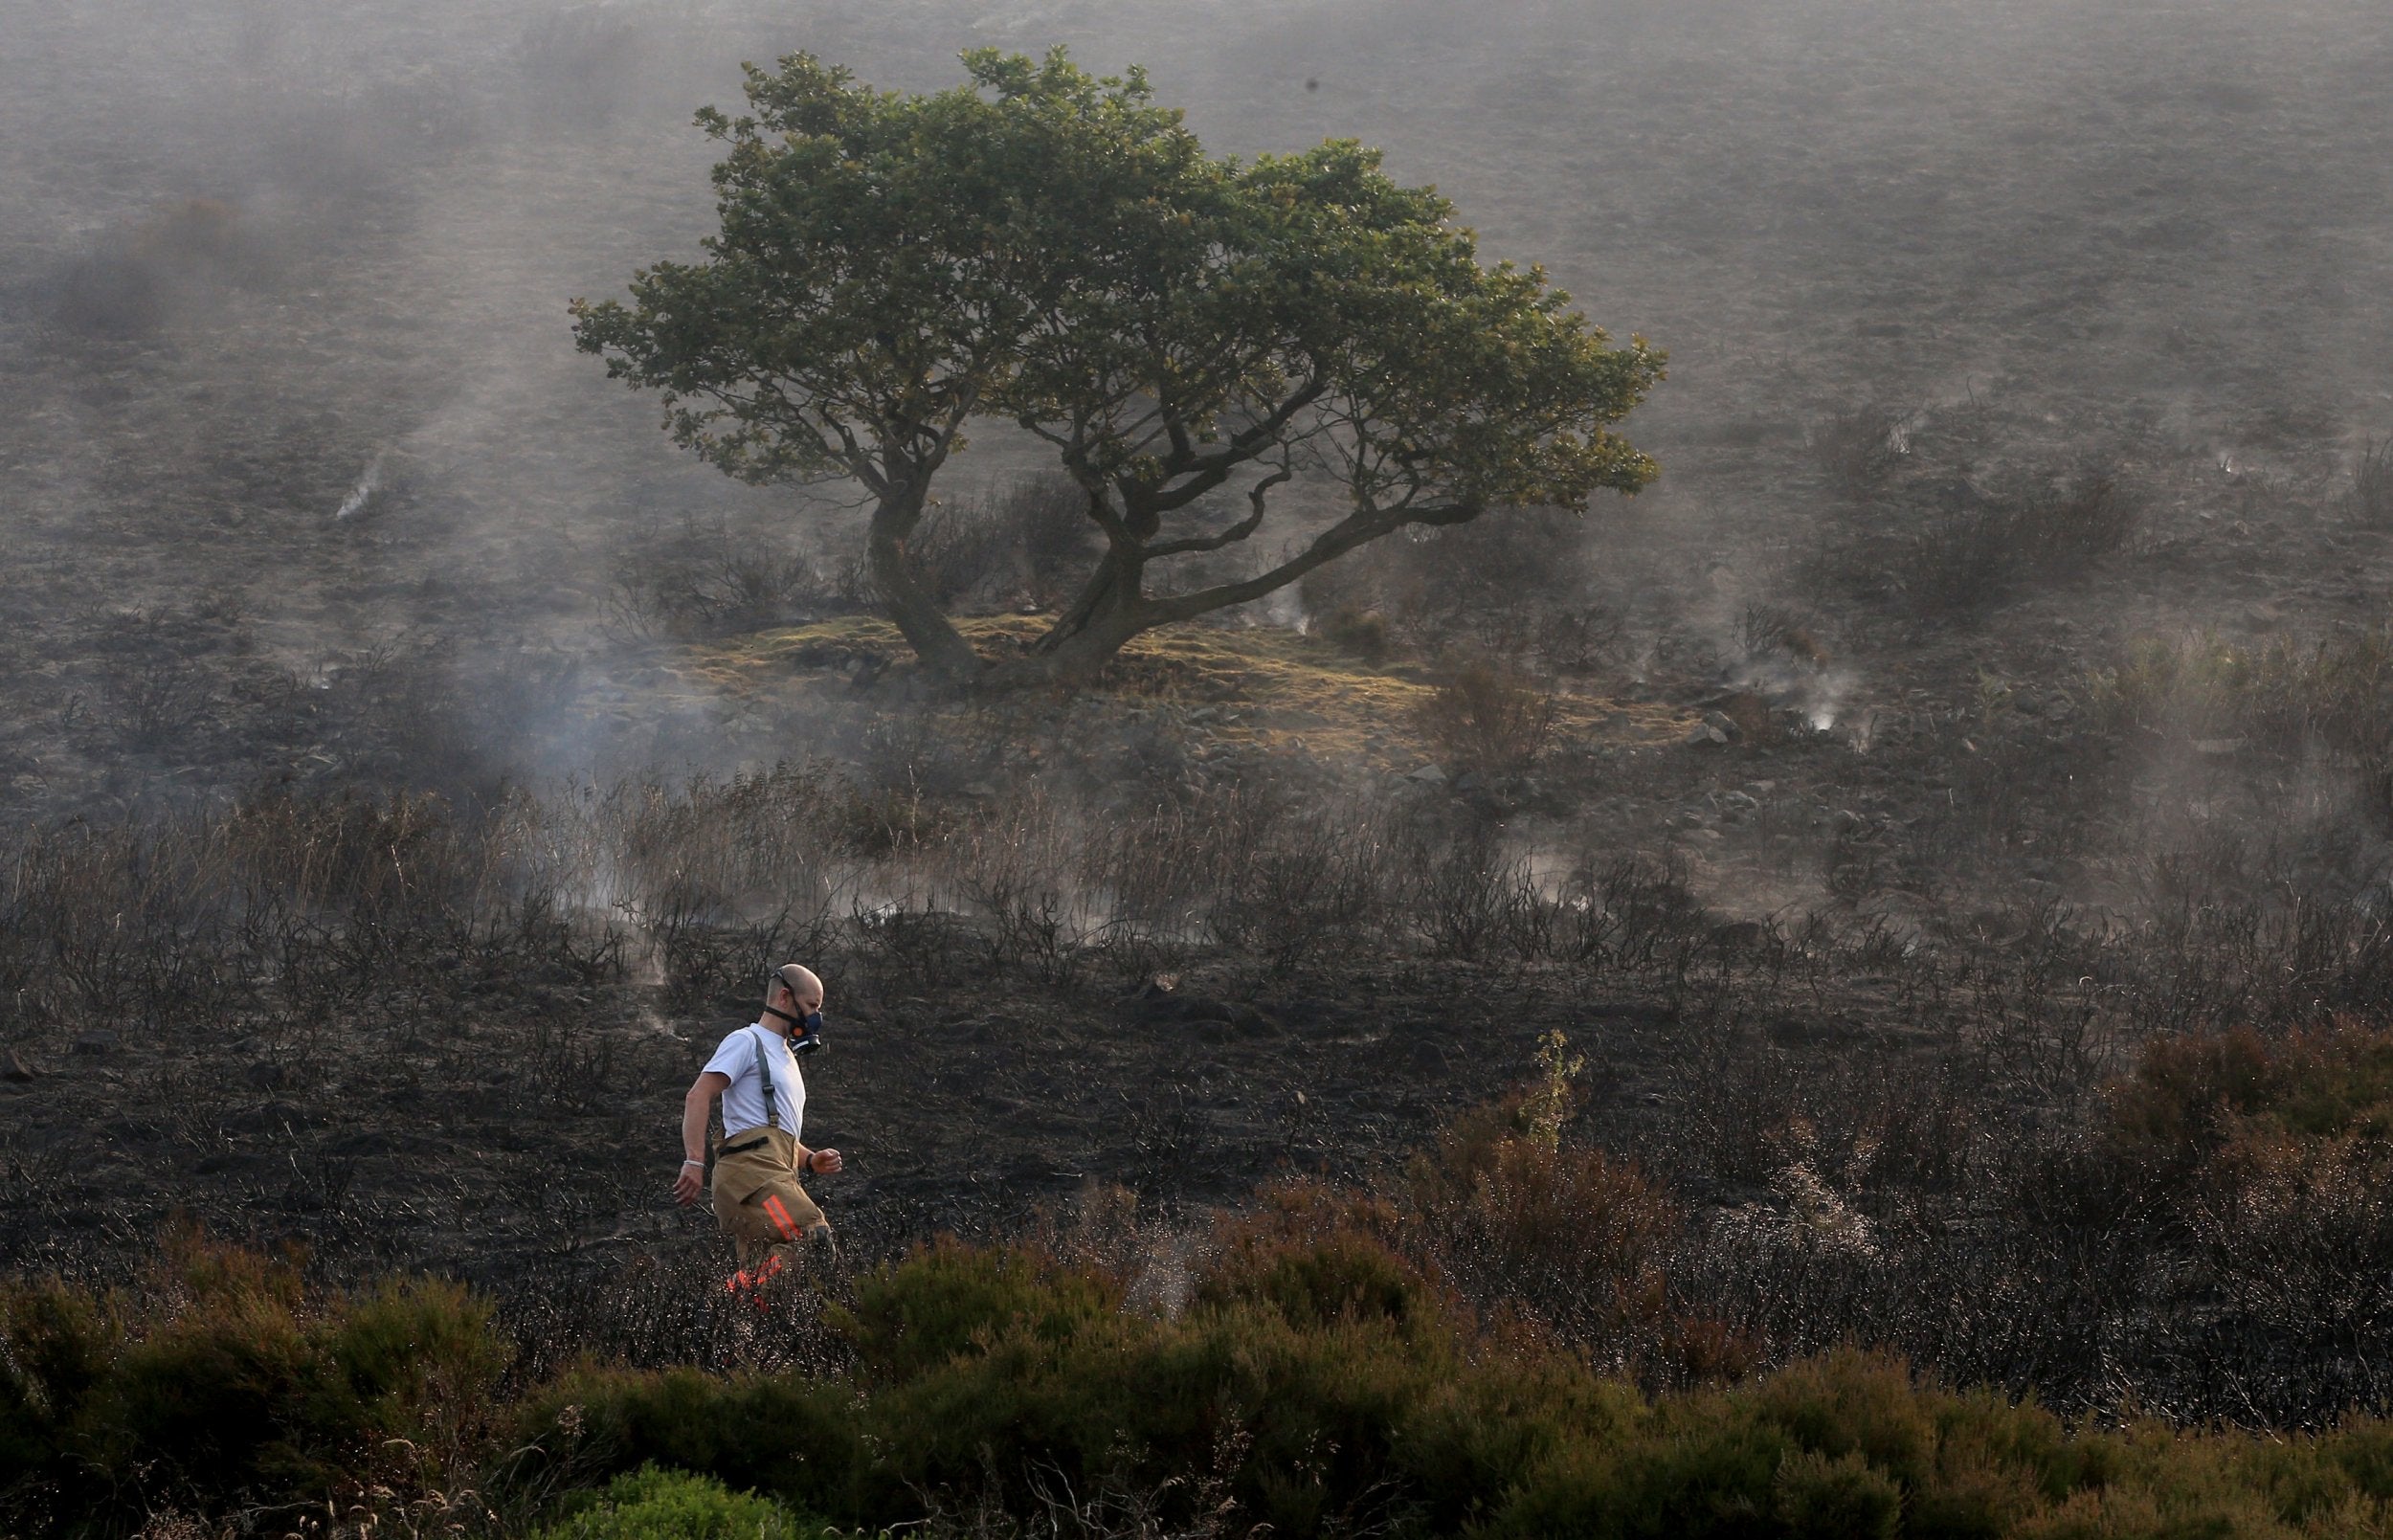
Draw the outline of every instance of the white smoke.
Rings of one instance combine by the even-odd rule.
[[[359,513],[383,486],[383,471],[388,450],[377,453],[333,515],[335,521],[346,520]]]

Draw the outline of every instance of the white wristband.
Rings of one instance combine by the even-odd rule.
[[[704,1159],[685,1159],[682,1164],[685,1167],[691,1166],[704,1167]]]

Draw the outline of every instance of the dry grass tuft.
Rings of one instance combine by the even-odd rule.
[[[1444,753],[1420,740],[1422,713],[1453,681],[1438,682],[1419,666],[1366,657],[1343,638],[1275,628],[1190,627],[1143,635],[1125,648],[1089,693],[1097,704],[1224,708],[1209,731],[1225,742],[1273,748],[1302,748],[1315,757],[1347,759],[1400,770],[1418,764],[1422,753]],[[696,696],[770,694],[794,703],[848,695],[850,670],[893,667],[908,655],[895,628],[877,617],[844,616],[806,625],[775,629],[681,649],[672,664]],[[1686,715],[1670,705],[1621,703],[1591,694],[1528,685],[1551,703],[1552,716],[1537,746],[1540,752],[1560,741],[1666,744],[1685,734]],[[996,615],[962,620],[958,626],[977,648],[992,654],[1027,645],[1047,624],[1037,616]],[[1501,679],[1528,677],[1498,667]]]

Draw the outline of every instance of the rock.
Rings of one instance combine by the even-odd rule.
[[[0,1078],[12,1082],[29,1082],[36,1078],[36,1073],[15,1051],[10,1051],[0,1058]]]
[[[1452,782],[1452,789],[1459,793],[1469,793],[1482,790],[1485,784],[1481,777],[1474,771],[1466,771]]]
[[[1745,734],[1737,722],[1728,714],[1718,709],[1713,709],[1706,712],[1702,720],[1704,725],[1721,734],[1723,741],[1733,741]]]
[[[102,1056],[112,1052],[118,1047],[120,1039],[116,1033],[102,1031],[86,1032],[76,1038],[72,1045],[74,1054],[84,1056]]]
[[[1729,741],[1728,734],[1708,721],[1697,724],[1691,727],[1683,742],[1689,747],[1698,747],[1726,745]]]
[[[1422,766],[1407,773],[1404,779],[1415,784],[1424,786],[1443,786],[1449,779],[1444,770],[1433,764]]]

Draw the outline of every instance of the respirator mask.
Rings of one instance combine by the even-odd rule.
[[[789,1048],[794,1055],[813,1054],[823,1046],[821,1033],[824,1017],[819,1010],[798,1016],[767,1004],[763,1008],[764,1012],[789,1024],[792,1029],[789,1038]],[[786,989],[790,982],[776,973],[772,979],[773,984]]]

